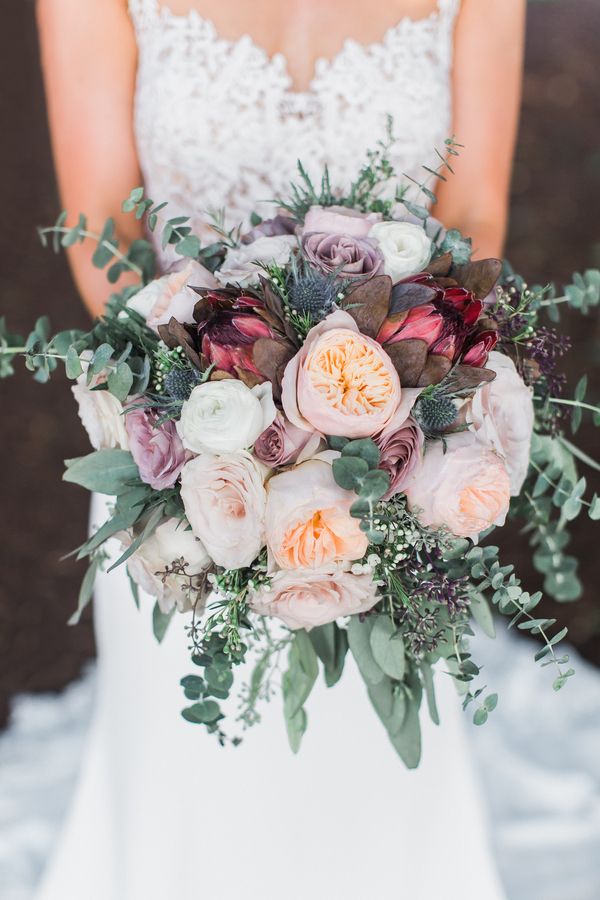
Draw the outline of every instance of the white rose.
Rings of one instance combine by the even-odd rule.
[[[496,373],[496,378],[477,390],[466,410],[466,417],[471,429],[482,443],[489,445],[504,459],[509,476],[511,495],[515,496],[519,494],[528,470],[534,419],[534,410],[531,389],[527,387],[519,375],[512,360],[502,353],[491,351],[486,366]]]
[[[220,270],[214,273],[217,280],[223,284],[232,283],[239,284],[242,288],[257,284],[259,280],[258,276],[266,274],[260,263],[268,264],[273,263],[283,266],[289,262],[292,249],[298,242],[294,235],[261,236],[252,243],[229,249]]]
[[[181,472],[181,495],[187,517],[195,534],[202,542],[215,563],[227,569],[235,569],[250,566],[264,545],[264,522],[266,498],[261,467],[247,451],[242,451],[217,457],[206,454],[197,457],[186,464]]]
[[[107,390],[92,390],[86,383],[86,375],[82,374],[71,388],[77,402],[79,416],[88,434],[92,447],[96,450],[118,448],[128,450],[128,436],[127,436],[123,406],[120,401]]]
[[[249,448],[259,436],[275,420],[276,410],[273,402],[271,382],[266,382],[250,389],[242,382],[231,378],[219,381],[207,382],[194,388],[188,400],[183,403],[180,421],[175,425],[185,448],[195,453],[205,452],[219,454]]]
[[[375,224],[369,232],[369,236],[375,240],[384,258],[385,266],[385,273],[391,277],[394,283],[405,277],[421,272],[430,261],[432,253],[432,242],[422,226],[413,224],[409,222],[386,221]]]
[[[193,598],[189,598],[186,588],[190,586],[190,580],[183,575],[170,575],[165,578],[158,573],[163,572],[175,562],[184,559],[186,573],[191,576],[198,576],[210,566],[211,560],[202,544],[189,529],[185,521],[181,522],[175,518],[170,518],[157,527],[153,535],[144,542],[128,561],[127,566],[132,579],[145,591],[156,598],[162,611],[167,614],[175,605],[180,612],[191,609]]]

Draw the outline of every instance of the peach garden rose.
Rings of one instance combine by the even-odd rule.
[[[393,417],[400,403],[401,393],[400,380],[392,362],[380,344],[361,333],[352,317],[344,311],[336,310],[310,331],[303,346],[286,367],[282,387],[282,401],[285,413],[292,424],[310,431],[353,438],[369,437],[383,430]]]
[[[409,506],[423,525],[448,529],[452,534],[477,540],[480,533],[492,525],[503,526],[508,511],[510,496],[510,486],[509,477],[501,457],[489,447],[484,447],[470,431],[448,436],[446,440],[446,452],[441,441],[436,441],[428,448],[418,472],[405,488]]]
[[[338,564],[314,570],[282,570],[275,573],[268,584],[263,586],[250,596],[250,606],[257,614],[277,617],[292,630],[303,628],[307,630],[328,623],[345,616],[354,615],[370,610],[379,599],[375,585],[370,575],[353,575]]]
[[[284,569],[308,568],[315,569],[327,564],[360,559],[367,550],[367,538],[360,529],[358,520],[350,516],[349,509],[356,497],[339,487],[334,481],[330,460],[338,454],[327,452],[269,479],[266,486],[267,498],[265,521],[266,539],[270,557],[277,566]]]

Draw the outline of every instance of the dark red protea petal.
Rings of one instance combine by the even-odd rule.
[[[461,362],[464,365],[478,367],[485,367],[488,359],[489,352],[495,348],[498,339],[498,335],[496,331],[489,330],[481,332],[477,335],[472,344],[467,348],[462,357]]]

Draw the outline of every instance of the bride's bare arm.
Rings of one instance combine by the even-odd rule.
[[[62,202],[74,223],[79,212],[86,212],[91,230],[100,229],[108,216],[114,217],[119,237],[125,246],[141,235],[141,227],[134,217],[121,215],[121,202],[141,180],[133,132],[133,104],[136,62],[135,40],[124,0],[37,0],[38,20],[54,157]],[[110,291],[105,274],[92,266],[90,242],[86,242],[69,250],[71,266],[76,283],[89,310],[95,315],[101,312]],[[125,284],[128,276],[124,274],[118,286]]]
[[[451,162],[455,174],[438,188],[439,202],[435,214],[449,227],[457,227],[472,238],[476,257],[498,256],[502,254],[506,230],[510,181],[521,94],[525,9],[525,0],[463,0],[456,28],[453,84],[454,92],[454,133],[457,141],[465,146],[461,156]]]

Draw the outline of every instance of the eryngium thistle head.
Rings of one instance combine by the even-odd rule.
[[[288,303],[291,310],[302,316],[309,316],[312,320],[317,321],[325,317],[332,309],[337,296],[338,288],[335,278],[307,268],[304,272],[294,272],[288,291]]]
[[[185,402],[189,397],[194,387],[201,383],[202,379],[202,375],[196,369],[191,369],[174,368],[164,377],[164,393],[174,400]]]
[[[437,434],[442,432],[453,424],[457,417],[457,410],[452,398],[440,392],[432,392],[431,394],[423,396],[419,399],[413,411],[413,416],[426,434]]]

